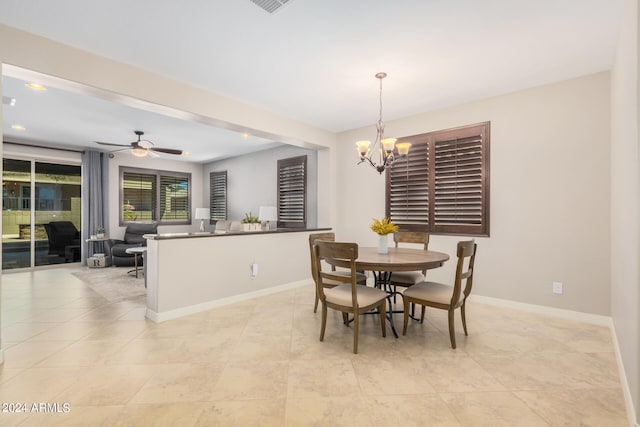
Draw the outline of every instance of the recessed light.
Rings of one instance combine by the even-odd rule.
[[[16,124],[15,124],[11,126],[12,129],[20,131],[24,131],[27,129],[24,126]]]
[[[25,86],[33,90],[40,91],[45,91],[46,89],[46,87],[42,85],[35,83],[32,82],[30,83],[25,84]]]
[[[190,157],[191,155],[191,153],[187,151],[185,151],[181,154],[186,157]]]
[[[246,133],[241,134],[242,138],[245,139],[245,140],[250,138],[250,134]]]

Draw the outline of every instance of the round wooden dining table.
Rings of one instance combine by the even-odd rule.
[[[391,289],[390,280],[393,272],[408,271],[421,271],[441,267],[449,258],[448,254],[439,252],[419,249],[390,247],[387,254],[380,254],[377,247],[358,247],[358,257],[355,261],[357,270],[373,271],[375,282],[375,286],[385,290],[388,294],[388,305],[387,316],[394,336],[398,337],[393,320],[393,314],[402,311],[393,311],[391,303],[391,297],[396,293]],[[327,259],[326,261],[330,264],[342,267],[349,267],[349,260]]]

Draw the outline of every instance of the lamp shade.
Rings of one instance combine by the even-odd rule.
[[[195,219],[206,220],[210,219],[210,212],[208,208],[196,208],[195,211]]]
[[[277,219],[277,208],[272,206],[261,206],[259,209],[259,220],[262,221],[276,221]]]

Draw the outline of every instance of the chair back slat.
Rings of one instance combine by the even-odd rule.
[[[335,280],[344,283],[351,283],[352,304],[354,308],[357,307],[356,274],[355,261],[358,256],[358,246],[356,243],[334,242],[323,240],[316,240],[314,245],[316,266],[318,274],[318,282],[317,287],[321,300],[324,300],[324,286],[323,281],[327,279]],[[349,262],[349,267],[350,275],[336,275],[333,270],[327,271],[323,270],[322,259],[329,260],[335,259]]]
[[[318,281],[318,271],[316,265],[315,258],[314,245],[317,240],[335,241],[335,233],[331,232],[327,232],[323,233],[316,233],[309,235],[309,243],[310,257],[312,277],[317,287]]]
[[[450,305],[455,306],[462,302],[461,295],[463,294],[465,298],[470,294],[472,286],[473,276],[473,269],[477,245],[474,240],[462,241],[457,244],[457,262],[453,293]],[[463,290],[462,281],[466,281]]]
[[[398,247],[398,243],[408,243],[423,244],[424,251],[428,249],[429,239],[430,236],[428,232],[401,231],[397,231],[394,235],[394,240],[396,249]]]
[[[410,231],[398,231],[394,233],[394,237],[395,247],[398,248],[400,243],[404,243],[423,244],[423,250],[427,251],[429,243],[430,235],[428,232]],[[422,274],[426,277],[427,270],[423,270]]]

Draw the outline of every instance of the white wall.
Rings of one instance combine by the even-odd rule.
[[[210,187],[209,178],[210,172],[227,170],[228,190],[228,220],[239,220],[243,218],[245,213],[251,212],[257,217],[260,206],[277,206],[277,164],[278,160],[296,156],[307,155],[307,227],[312,228],[317,226],[317,200],[318,196],[317,185],[317,151],[291,146],[284,146],[255,153],[218,161],[204,165],[203,184],[206,199],[203,206],[209,206],[208,196]]]
[[[601,315],[610,315],[609,220],[610,179],[609,148],[609,73],[602,73],[551,85],[532,89],[386,123],[386,135],[400,137],[491,120],[491,187],[490,238],[478,238],[478,251],[474,294]],[[372,217],[384,216],[384,178],[367,165],[358,165],[354,141],[361,139],[372,139],[375,134],[374,127],[342,133],[338,141],[338,214],[336,229],[338,238],[374,245],[376,236],[368,228]],[[455,243],[464,237],[433,236],[430,248],[455,255]],[[452,280],[454,263],[449,262],[446,267],[429,273],[430,277],[440,280]],[[552,284],[556,280],[564,283],[564,295],[552,295]]]
[[[637,1],[627,0],[626,8],[612,76],[612,94],[611,195],[611,310],[617,339],[632,402],[635,407],[636,420],[640,418],[640,279],[639,262],[640,258],[639,225],[640,216],[639,201],[640,187],[638,133],[639,116],[638,51],[640,47],[638,31],[638,21],[639,13]]]

